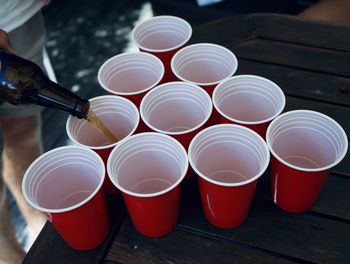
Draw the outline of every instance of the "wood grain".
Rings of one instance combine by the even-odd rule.
[[[343,76],[350,77],[350,70],[347,66],[350,59],[350,52],[337,51],[321,48],[310,47],[291,43],[284,43],[277,41],[257,38],[248,41],[226,45],[231,50],[235,53],[238,58],[248,59],[256,61],[265,62],[271,64],[286,66],[293,68],[331,74],[338,76]]]
[[[121,227],[106,258],[107,262],[130,264],[136,263],[141,264],[166,263],[187,263],[210,264],[218,262],[221,263],[261,263],[262,259],[268,263],[297,263],[292,260],[269,254],[263,251],[256,250],[238,243],[209,237],[203,234],[198,234],[198,232],[191,232],[178,227],[169,234],[163,237],[154,239],[141,236],[135,229],[128,218],[127,218]]]

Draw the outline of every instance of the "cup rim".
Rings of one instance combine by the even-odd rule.
[[[238,60],[236,56],[232,51],[225,47],[214,43],[195,43],[197,44],[192,44],[185,47],[184,47],[175,53],[171,60],[171,69],[173,73],[179,80],[190,83],[195,84],[199,86],[211,86],[216,85],[231,77],[237,70],[238,66]],[[183,52],[194,47],[199,47],[201,46],[209,46],[217,48],[223,50],[228,51],[230,55],[231,54],[235,65],[233,69],[229,75],[221,80],[213,82],[195,82],[182,77],[174,69],[175,67],[174,62],[181,54]]]
[[[122,140],[119,140],[116,142],[107,145],[99,146],[92,146],[83,144],[76,140],[73,136],[69,128],[69,124],[71,123],[73,118],[77,118],[75,116],[69,115],[66,122],[66,132],[70,140],[75,144],[79,146],[86,147],[93,150],[102,150],[110,148],[112,148],[120,142]],[[102,95],[100,96],[94,97],[88,100],[91,102],[99,100],[105,98],[117,99],[129,103],[131,107],[135,110],[137,114],[137,118],[136,123],[134,127],[129,134],[124,137],[125,138],[126,138],[132,135],[136,130],[139,124],[140,120],[140,115],[138,109],[133,102],[132,102],[128,99],[120,96],[114,95]]]
[[[155,16],[139,24],[134,27],[131,33],[132,39],[136,46],[141,50],[153,53],[160,53],[172,51],[177,49],[183,46],[189,41],[192,36],[193,32],[192,27],[186,20],[176,16],[168,15],[162,15],[158,16]],[[150,21],[162,19],[164,18],[168,18],[180,21],[188,28],[189,32],[189,33],[185,40],[173,47],[165,49],[155,49],[147,48],[141,45],[135,40],[135,36],[136,32],[141,26]]]
[[[243,126],[234,124],[219,124],[212,126],[208,127],[201,131],[192,139],[188,149],[188,154],[189,162],[191,166],[198,176],[205,180],[206,181],[211,183],[217,185],[225,187],[236,187],[246,185],[257,180],[258,179],[264,174],[269,164],[270,158],[270,153],[266,143],[262,137],[259,134],[252,130]],[[236,128],[247,131],[252,134],[262,143],[264,150],[264,151],[267,156],[266,162],[265,163],[257,174],[253,177],[247,180],[239,182],[231,183],[227,183],[214,180],[205,175],[198,170],[196,166],[194,166],[194,162],[191,155],[190,154],[192,151],[193,145],[195,140],[203,134],[218,127],[227,127]]]
[[[41,212],[48,213],[62,213],[71,211],[75,209],[79,208],[87,203],[95,197],[97,193],[101,190],[104,182],[106,171],[102,158],[95,152],[86,147],[70,145],[68,146],[62,146],[48,151],[39,156],[28,168],[25,173],[22,182],[22,191],[25,198],[28,203],[33,207]],[[72,206],[64,208],[58,209],[51,209],[39,206],[33,202],[25,190],[27,180],[29,176],[29,172],[44,158],[52,154],[53,153],[58,152],[66,149],[77,149],[86,151],[97,158],[98,161],[101,165],[101,177],[99,182],[97,186],[93,192],[87,197],[80,202]]]
[[[106,91],[114,95],[129,96],[138,95],[146,92],[153,88],[156,85],[163,79],[165,72],[164,64],[162,62],[159,58],[152,54],[146,52],[142,52],[136,51],[138,52],[124,52],[113,56],[108,59],[104,62],[102,64],[99,68],[98,70],[97,77],[99,85]],[[110,62],[118,58],[121,58],[133,55],[140,55],[148,57],[151,58],[156,61],[159,65],[161,69],[161,73],[159,78],[158,78],[156,82],[142,90],[131,92],[121,92],[113,90],[107,87],[102,80],[102,76],[101,78],[103,68]]]
[[[190,83],[179,81],[173,81],[175,82],[170,82],[159,85],[154,88],[148,93],[144,96],[140,104],[140,115],[143,122],[151,129],[157,132],[168,135],[182,135],[190,133],[198,129],[204,125],[209,119],[212,113],[213,107],[211,99],[208,93],[202,88],[197,85]],[[144,109],[145,100],[155,91],[156,91],[164,87],[165,86],[169,86],[173,84],[176,84],[187,85],[199,90],[209,99],[210,105],[210,111],[208,115],[201,123],[194,127],[190,129],[184,131],[170,132],[159,129],[150,124],[146,119],[144,115],[142,110]]]
[[[269,149],[272,155],[280,162],[286,166],[299,171],[310,172],[317,172],[324,171],[330,169],[339,163],[345,156],[347,152],[348,148],[348,143],[347,136],[344,130],[340,125],[340,124],[330,117],[322,113],[316,111],[303,109],[293,110],[284,113],[279,116],[271,122],[267,129],[266,136],[266,142]],[[329,165],[318,168],[303,168],[299,166],[294,165],[282,159],[274,150],[272,146],[270,136],[273,125],[286,116],[295,114],[296,113],[307,113],[323,117],[329,121],[333,124],[338,128],[340,133],[344,140],[345,144],[342,152],[336,160]]]
[[[181,144],[181,143],[172,137],[165,134],[154,132],[144,132],[142,133],[136,134],[122,140],[120,144],[116,145],[113,149],[108,158],[107,165],[107,173],[109,178],[115,187],[119,189],[122,192],[134,197],[146,198],[153,197],[157,197],[167,193],[176,188],[182,181],[185,177],[189,166],[187,153],[185,149]],[[147,135],[151,135],[168,139],[173,142],[178,146],[182,153],[185,158],[185,167],[183,171],[181,176],[177,180],[177,181],[167,188],[158,192],[144,194],[130,191],[120,185],[114,178],[110,176],[112,168],[111,167],[111,158],[119,149],[122,145],[138,137],[149,136]]]
[[[212,99],[213,105],[216,111],[218,111],[220,115],[233,122],[241,124],[250,125],[257,125],[267,123],[274,119],[281,114],[286,104],[286,99],[282,89],[275,83],[272,81],[266,78],[260,76],[247,74],[242,74],[244,75],[238,75],[230,77],[220,82],[215,88],[212,95]],[[216,100],[213,99],[217,97],[216,96],[219,88],[228,82],[232,80],[237,80],[246,78],[247,77],[251,77],[251,78],[265,81],[273,85],[280,94],[283,99],[282,105],[281,106],[278,110],[273,116],[257,121],[246,121],[234,118],[229,116],[223,112],[221,110],[217,104]]]

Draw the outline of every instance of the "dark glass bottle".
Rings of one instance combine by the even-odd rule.
[[[0,99],[4,100],[12,104],[18,105],[31,104],[35,104],[58,109],[65,111],[79,118],[86,118],[89,110],[89,101],[75,94],[52,81],[46,76],[39,66],[32,62],[0,49]]]

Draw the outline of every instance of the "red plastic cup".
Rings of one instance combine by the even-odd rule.
[[[265,78],[253,75],[238,75],[225,80],[218,85],[214,90],[212,97],[213,103],[217,117],[216,120],[221,123],[232,123],[245,126],[255,131],[265,139],[267,128],[271,121],[281,113],[285,106],[285,96],[280,87],[273,82]]]
[[[216,85],[220,82],[230,77],[236,72],[238,64],[236,56],[228,49],[219,45],[208,43],[202,43],[190,45],[178,51],[173,57],[171,64],[172,71],[179,80],[192,83],[202,87],[211,95]]]
[[[71,247],[78,250],[88,250],[96,247],[105,240],[109,232],[109,223],[107,209],[103,192],[101,188],[105,177],[105,168],[102,159],[94,152],[86,148],[75,146],[66,146],[51,150],[42,155],[34,161],[26,171],[22,184],[22,191],[27,202],[36,209],[46,214],[53,226],[66,242]]]
[[[304,212],[308,210],[312,207],[323,187],[329,173],[329,170],[341,161],[347,152],[348,144],[347,136],[341,126],[335,121],[329,117],[318,112],[307,110],[296,110],[284,113],[271,122],[267,130],[266,139],[267,143],[272,155],[271,176],[271,188],[273,199],[277,206],[286,211],[291,212]]]
[[[114,148],[108,160],[107,168],[109,177],[113,183],[122,193],[128,211],[135,228],[143,235],[149,237],[159,237],[165,235],[173,230],[177,222],[179,208],[180,194],[180,183],[183,179],[187,171],[188,165],[187,153],[181,144],[171,137],[160,133],[149,132],[134,135],[124,140]]]
[[[122,96],[130,100],[138,107],[145,93],[154,87],[162,80],[164,73],[164,67],[161,61],[156,57],[150,54],[142,52],[136,52],[134,53],[124,53],[114,56],[103,63],[98,72],[98,81],[102,88],[106,90],[109,94]]]
[[[219,124],[205,129],[198,133],[191,142],[188,153],[191,166],[198,175],[199,187],[203,211],[206,218],[209,222],[217,227],[224,228],[232,228],[241,225],[247,217],[254,196],[258,178],[263,174],[268,165],[270,156],[268,148],[262,137],[255,132],[245,127],[232,124]]]
[[[140,106],[140,114],[143,121],[151,130],[172,136],[176,139],[187,149],[193,137],[204,127],[212,113],[212,104],[210,96],[200,87],[193,84],[182,82],[171,82],[169,83],[163,84],[151,90],[143,99]]]
[[[119,96],[106,95],[93,98],[89,100],[90,106],[93,111],[102,122],[114,135],[118,140],[118,142],[111,143],[105,136],[84,119],[80,119],[73,116],[69,116],[66,123],[66,129],[68,136],[72,142],[78,145],[86,147],[95,151],[100,155],[106,166],[109,154],[118,143],[121,140],[133,134],[138,126],[139,122],[139,113],[137,107],[129,100]],[[103,185],[104,190],[110,193],[115,193],[117,190],[106,176],[104,186]]]
[[[165,69],[165,74],[162,82],[176,81],[176,78],[172,72],[170,64],[174,54],[188,42],[192,35],[192,30],[191,26],[188,22],[181,18],[173,16],[156,16],[143,22],[135,27],[132,32],[132,37],[133,41],[138,47],[142,51],[150,53],[158,57],[163,62]]]

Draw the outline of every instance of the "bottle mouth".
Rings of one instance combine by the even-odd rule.
[[[86,119],[87,116],[90,109],[90,102],[88,100],[81,98],[77,103],[74,109],[71,113],[74,117],[75,116],[79,118],[83,118]]]

